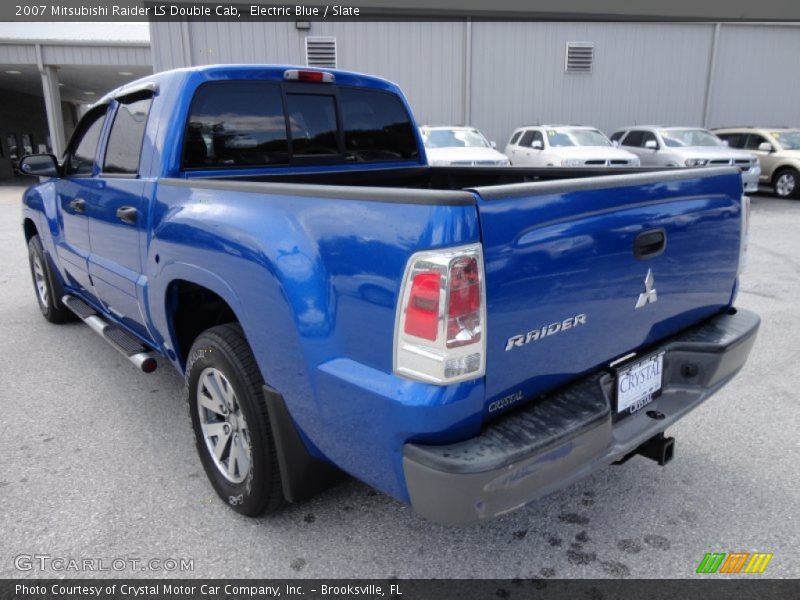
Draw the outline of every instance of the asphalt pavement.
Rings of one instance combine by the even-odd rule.
[[[735,381],[667,432],[676,438],[676,459],[664,468],[638,456],[622,466],[611,466],[516,513],[471,528],[453,529],[426,522],[404,505],[353,480],[273,517],[250,519],[235,514],[216,498],[195,453],[183,392],[182,378],[166,363],[153,375],[142,374],[81,323],[53,326],[41,317],[35,300],[20,221],[20,187],[0,189],[0,577],[79,577],[93,574],[69,569],[69,559],[89,559],[101,576],[282,577],[498,577],[634,577],[638,578],[691,577],[706,552],[773,552],[765,577],[800,577],[800,434],[800,201],[783,201],[770,196],[754,196],[749,257],[737,304],[762,315],[762,329],[749,362]],[[130,559],[191,560],[193,569],[152,572],[113,568]]]

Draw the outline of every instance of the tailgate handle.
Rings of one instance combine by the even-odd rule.
[[[636,236],[634,246],[634,254],[637,259],[643,260],[653,258],[663,253],[666,246],[666,233],[663,228],[659,228],[642,232]]]

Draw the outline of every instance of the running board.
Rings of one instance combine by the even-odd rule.
[[[148,349],[137,339],[125,331],[107,322],[90,306],[75,296],[65,295],[62,299],[63,304],[67,307],[96,333],[122,354],[139,369],[145,373],[151,373],[156,370],[157,362],[155,358],[151,356]]]

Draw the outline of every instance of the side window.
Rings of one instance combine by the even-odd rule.
[[[117,110],[108,139],[103,168],[104,173],[137,175],[139,169],[140,157],[147,118],[152,99],[148,97],[127,103],[120,104]]]
[[[657,148],[659,146],[657,138],[655,134],[649,131],[644,131],[642,136],[642,140],[640,145],[643,147],[649,142],[655,142]]]
[[[533,143],[538,141],[541,145],[542,146],[539,147],[544,148],[544,140],[543,135],[541,131],[534,131],[533,133],[533,137],[531,141],[531,145],[532,147]]]
[[[519,146],[524,147],[530,147],[531,143],[533,140],[535,131],[527,130],[522,135],[519,141]]]
[[[624,135],[624,131],[616,131],[610,138],[611,141],[619,141],[622,137]]]
[[[717,134],[719,138],[727,142],[729,147],[734,148],[743,148],[745,140],[747,136],[744,134],[726,133],[728,134]]]
[[[750,134],[747,138],[744,148],[747,149],[757,150],[759,145],[763,143],[768,141],[762,136],[754,134]]]
[[[197,91],[193,100],[184,141],[183,156],[183,168],[197,168],[243,166],[268,166],[287,163],[289,158],[287,133],[280,87],[270,83],[232,82],[220,82],[202,85]]]
[[[75,135],[70,142],[65,163],[65,171],[67,175],[75,175],[80,176],[92,174],[97,148],[107,109],[107,106],[102,106],[86,114],[77,126]]]
[[[643,146],[643,138],[644,132],[637,130],[631,130],[625,137],[622,143],[622,145],[634,147],[639,147]]]
[[[345,150],[350,158],[354,158],[358,161],[381,161],[416,158],[419,153],[417,139],[407,110],[395,95],[377,91],[353,88],[340,88],[339,95],[342,117]]]
[[[509,141],[509,145],[511,145],[515,144],[522,134],[522,131],[518,131],[514,133]]]

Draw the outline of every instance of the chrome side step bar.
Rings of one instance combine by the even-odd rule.
[[[107,322],[90,306],[75,296],[65,295],[62,299],[63,304],[67,307],[96,333],[122,354],[140,370],[145,373],[151,373],[157,369],[157,362],[148,349],[137,339],[123,330]]]

